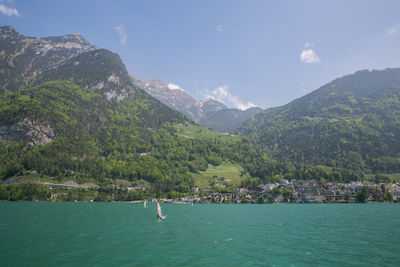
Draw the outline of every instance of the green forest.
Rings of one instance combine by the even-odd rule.
[[[131,100],[116,102],[109,102],[93,91],[79,87],[72,81],[63,81],[59,80],[32,87],[17,93],[8,94],[0,97],[0,121],[2,125],[16,123],[27,118],[38,123],[43,121],[55,128],[56,136],[52,142],[37,146],[28,146],[25,140],[0,142],[0,174],[2,179],[29,174],[33,172],[60,180],[67,178],[80,182],[87,181],[105,182],[106,178],[114,179],[143,180],[151,183],[158,192],[167,192],[171,191],[186,192],[190,191],[194,183],[191,174],[207,169],[208,164],[218,165],[224,160],[240,163],[253,176],[267,177],[285,172],[285,166],[271,160],[248,138],[226,138],[222,140],[216,137],[206,135],[202,138],[189,138],[181,136],[174,125],[178,122],[191,124],[181,115],[167,108],[162,112],[156,111],[161,105],[154,105],[154,101],[146,101],[146,94],[141,100],[138,96]],[[153,112],[161,113],[157,121],[151,117]]]
[[[236,129],[236,132],[249,136],[265,149],[271,157],[284,162],[293,162],[306,166],[324,165],[337,168],[342,168],[370,173],[395,173],[400,171],[400,100],[400,69],[388,69],[381,71],[362,71],[338,79],[303,97],[281,107],[266,110]]]

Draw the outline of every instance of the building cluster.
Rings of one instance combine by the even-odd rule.
[[[284,180],[280,183],[261,184],[257,186],[249,186],[245,188],[233,188],[223,193],[214,188],[209,187],[204,189],[194,188],[194,195],[175,199],[163,199],[164,202],[204,203],[312,203],[335,202],[356,202],[360,200],[360,195],[364,189],[365,195],[365,201],[400,201],[400,186],[397,184],[386,183],[382,182],[366,183],[358,181],[347,183],[339,183],[335,182],[327,183],[323,183],[313,180],[309,181],[293,180],[292,181]],[[388,192],[392,198],[388,199]]]

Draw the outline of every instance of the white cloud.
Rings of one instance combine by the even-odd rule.
[[[320,59],[316,54],[313,49],[307,49],[303,50],[300,56],[300,60],[304,63],[319,63],[321,61]]]
[[[173,90],[179,90],[184,91],[184,89],[182,89],[179,85],[171,83],[170,83],[167,85],[168,89]]]
[[[386,31],[386,35],[388,36],[392,36],[398,34],[396,33],[400,32],[400,23],[398,24],[397,24],[392,27]]]
[[[217,25],[216,28],[216,30],[218,33],[222,33],[224,30],[223,25]]]
[[[125,45],[127,40],[127,34],[125,33],[125,29],[123,25],[121,25],[116,27],[115,28],[115,29],[118,33],[120,37],[120,43],[123,45]]]
[[[16,8],[12,8],[8,7],[3,4],[0,4],[0,13],[2,13],[2,14],[10,17],[11,16],[15,16],[19,17],[20,15],[17,9]]]
[[[220,86],[216,89],[211,91],[207,90],[206,89],[205,97],[213,99],[223,103],[228,106],[233,106],[241,110],[245,110],[252,107],[256,107],[256,105],[250,102],[244,103],[237,97],[232,95],[228,92],[228,86],[224,85],[223,85],[221,86]]]

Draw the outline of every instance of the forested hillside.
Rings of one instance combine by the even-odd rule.
[[[71,180],[79,182],[92,181],[101,184],[120,179],[130,181],[150,184],[153,192],[158,194],[173,191],[186,192],[191,190],[194,184],[192,174],[206,170],[209,164],[218,165],[225,160],[241,164],[246,172],[254,176],[267,177],[285,172],[285,166],[271,160],[250,140],[243,138],[233,140],[228,136],[223,140],[212,137],[187,138],[177,131],[176,124],[187,125],[192,123],[183,115],[171,109],[132,84],[124,65],[118,55],[103,49],[94,49],[90,45],[88,50],[75,51],[77,55],[65,57],[51,64],[51,68],[45,67],[47,63],[36,68],[41,70],[29,78],[20,70],[20,82],[16,87],[11,83],[4,84],[0,100],[0,177],[4,180],[14,177],[41,177],[49,180],[60,181]],[[5,35],[18,36],[22,44],[32,39],[26,39],[8,28]],[[15,51],[11,49],[4,49],[3,59],[12,58]],[[36,53],[30,53],[23,59],[37,62]],[[60,40],[68,43],[71,39],[62,37],[49,37],[48,40]],[[48,53],[54,53],[61,58],[57,51],[50,48]],[[37,43],[43,43],[42,39],[34,39]],[[5,47],[8,42],[3,41],[0,46]]]
[[[272,157],[278,160],[295,162],[304,165],[323,165],[358,170],[377,172],[400,172],[400,69],[387,69],[380,71],[362,71],[337,79],[315,91],[284,106],[266,110],[237,128],[237,132],[249,136],[266,149]]]

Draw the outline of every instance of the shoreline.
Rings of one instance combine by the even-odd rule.
[[[328,204],[326,205],[335,204],[385,204],[383,203],[390,204],[399,204],[400,202],[396,201],[381,201],[383,202],[375,201],[371,201],[369,202],[324,202],[320,203],[314,202],[296,202],[292,203],[288,202],[280,203],[219,203],[215,202],[205,203],[193,203],[195,205],[297,205],[295,204],[304,205],[319,205],[324,204],[322,205]],[[63,201],[41,200],[15,200],[17,201],[9,200],[0,200],[0,202],[38,202],[61,203],[107,203],[130,204],[143,204],[145,201],[75,201]],[[164,204],[191,205],[192,203],[182,202],[161,202],[161,201],[157,203]],[[146,204],[155,204],[155,202],[146,202]]]

